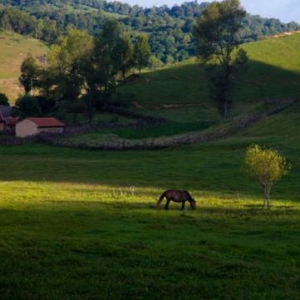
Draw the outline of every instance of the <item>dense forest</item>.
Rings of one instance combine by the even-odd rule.
[[[129,31],[134,39],[139,33],[148,33],[152,55],[155,63],[171,63],[184,60],[194,55],[194,48],[192,30],[197,16],[207,7],[208,3],[187,2],[180,5],[145,8],[136,5],[132,6],[128,4],[119,2],[109,2],[101,0],[0,0],[0,29],[11,30],[25,35],[29,35],[51,44],[66,32],[67,28],[71,25],[80,30],[85,30],[92,35],[96,35],[104,22],[107,18],[117,18],[125,31]],[[244,28],[237,38],[243,42],[255,41],[266,36],[288,31],[299,30],[300,25],[294,22],[285,24],[276,19],[269,19],[258,16],[254,16],[247,14],[243,21]]]

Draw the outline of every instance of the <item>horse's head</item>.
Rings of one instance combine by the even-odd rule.
[[[190,201],[190,205],[193,210],[196,208],[196,201],[192,198]]]

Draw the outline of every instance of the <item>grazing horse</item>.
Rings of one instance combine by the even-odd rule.
[[[157,202],[156,206],[159,207],[163,199],[166,198],[167,201],[165,205],[165,209],[168,210],[170,201],[179,202],[183,203],[182,204],[181,210],[184,210],[186,200],[187,201],[189,202],[192,209],[195,209],[196,205],[196,201],[192,198],[188,191],[184,190],[166,190],[166,191],[162,193]]]

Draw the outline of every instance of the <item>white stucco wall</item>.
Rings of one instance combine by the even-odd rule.
[[[39,133],[39,132],[38,128],[36,124],[29,120],[26,119],[16,124],[16,130],[15,128],[16,137],[25,137],[35,135]]]

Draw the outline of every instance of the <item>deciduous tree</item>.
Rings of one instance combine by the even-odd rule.
[[[122,37],[122,33],[120,25],[118,21],[113,19],[107,21],[103,24],[101,32],[95,37],[94,44],[93,54],[92,55],[90,64],[88,64],[88,68],[86,73],[86,77],[89,89],[94,95],[95,92],[91,90],[101,90],[107,97],[110,93],[112,89],[113,90],[116,84],[116,76],[121,70],[123,60],[124,48],[124,41]]]
[[[0,94],[0,105],[9,106],[9,100],[7,96],[5,95],[7,94],[1,93]]]
[[[93,39],[86,32],[71,28],[70,28],[65,36],[62,36],[56,45],[51,46],[48,57],[48,62],[49,66],[45,75],[43,78],[47,80],[43,85],[47,90],[47,92],[51,91],[51,95],[56,97],[56,100],[68,110],[74,112],[74,119],[76,119],[76,115],[78,111],[78,100],[85,88],[85,80],[84,71],[86,67],[86,61],[90,58],[93,48]]]
[[[197,42],[197,55],[202,61],[208,65],[207,71],[209,80],[212,86],[211,90],[214,99],[218,102],[218,106],[223,117],[226,118],[231,108],[232,101],[231,94],[235,78],[234,77],[247,60],[247,56],[244,50],[238,48],[240,43],[236,37],[236,35],[241,28],[242,24],[242,20],[246,14],[245,10],[240,5],[239,0],[225,0],[221,2],[213,1],[198,18],[193,32]]]
[[[134,59],[135,63],[140,73],[142,68],[142,67],[147,66],[149,61],[150,55],[151,57],[151,52],[149,43],[148,39],[148,35],[144,34],[140,34],[137,38],[137,40],[134,46]]]
[[[19,118],[22,119],[26,118],[27,117],[39,117],[41,114],[41,109],[39,104],[37,98],[34,97],[27,94],[27,95],[24,96],[17,99],[15,104],[18,110]]]
[[[33,87],[35,86],[39,70],[39,66],[34,58],[30,52],[24,60],[21,65],[21,74],[19,78],[19,81],[24,88],[25,92],[25,94],[29,94]]]
[[[126,74],[133,66],[133,53],[134,47],[132,42],[130,33],[127,31],[125,32],[124,32],[122,36],[121,51],[122,60],[121,65],[121,70],[123,79],[125,79]]]
[[[285,158],[280,155],[276,150],[268,149],[257,145],[253,145],[247,148],[246,153],[245,162],[248,167],[251,174],[252,175],[257,178],[259,182],[263,189],[264,197],[264,207],[268,209],[270,208],[270,192],[272,187],[275,182],[279,180],[290,171],[291,165],[287,162]]]

